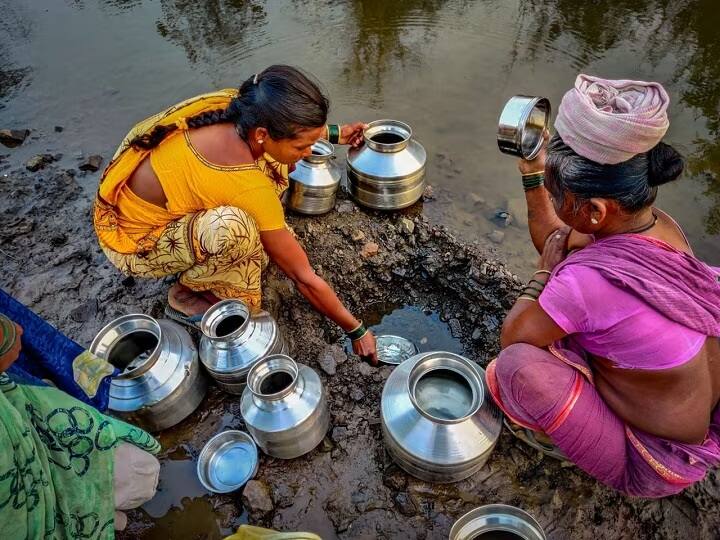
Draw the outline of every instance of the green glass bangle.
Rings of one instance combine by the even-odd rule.
[[[523,176],[522,181],[524,191],[528,191],[544,185],[544,173],[538,173],[533,175]]]
[[[340,138],[340,126],[336,124],[327,124],[328,140],[331,144],[339,144]]]
[[[358,327],[351,331],[347,332],[347,336],[349,337],[351,341],[356,341],[360,339],[366,335],[368,331],[365,325],[361,321],[361,323]]]
[[[2,338],[0,341],[0,355],[4,354],[12,348],[17,338],[17,331],[15,325],[12,320],[3,315],[0,315],[0,331],[2,331]]]

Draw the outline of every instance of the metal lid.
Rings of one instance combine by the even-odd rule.
[[[258,468],[258,453],[256,444],[250,435],[242,431],[234,430],[229,430],[220,433],[211,438],[204,446],[199,457],[197,465],[197,475],[204,487],[213,492],[220,493],[227,493],[238,489],[255,476]]]
[[[418,350],[414,343],[404,337],[393,335],[382,335],[377,337],[376,343],[377,349],[378,359],[385,364],[397,365],[418,353]]]
[[[472,540],[483,536],[488,533],[501,531],[515,536],[519,540],[547,540],[542,528],[530,514],[519,508],[513,506],[501,504],[492,504],[476,508],[459,518],[452,526],[449,537],[450,540]]]

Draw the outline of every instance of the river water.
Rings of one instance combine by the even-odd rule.
[[[520,273],[535,261],[522,215],[522,193],[514,159],[498,153],[495,141],[496,119],[507,97],[517,93],[548,96],[555,106],[580,71],[612,78],[632,78],[662,81],[671,94],[671,126],[667,139],[689,157],[689,173],[680,181],[662,188],[657,204],[678,218],[700,257],[720,265],[720,67],[720,13],[714,0],[625,0],[581,2],[570,0],[347,0],[343,1],[297,0],[61,0],[0,0],[3,17],[0,28],[0,127],[30,128],[49,151],[64,151],[71,160],[82,152],[109,155],[133,123],[183,98],[215,88],[233,86],[273,62],[300,66],[317,76],[332,99],[331,121],[352,121],[390,117],[408,122],[429,153],[428,178],[438,197],[422,209],[432,219],[448,225],[462,237],[484,241],[495,228],[505,234],[501,244],[489,244]],[[494,219],[497,211],[509,208],[516,217],[510,227]],[[19,160],[39,151],[36,144],[12,153]],[[95,176],[85,180],[87,189],[94,189]]]

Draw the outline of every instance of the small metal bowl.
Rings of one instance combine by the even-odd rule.
[[[386,364],[397,365],[418,353],[418,350],[414,343],[404,337],[393,335],[379,335],[376,340],[377,352],[379,361]]]
[[[197,465],[197,475],[203,486],[210,491],[217,493],[227,493],[238,489],[255,476],[259,464],[257,447],[251,436],[243,431],[233,430],[228,430],[213,436],[205,445],[200,454]]]
[[[486,536],[492,538],[492,532],[504,532],[510,538],[512,534],[519,540],[547,540],[542,528],[531,515],[517,507],[501,504],[492,504],[476,508],[462,516],[453,524],[449,536],[449,540],[480,540]]]
[[[499,117],[497,139],[499,150],[504,153],[531,160],[537,156],[543,145],[543,133],[549,122],[551,111],[551,106],[548,98],[518,95],[509,99]]]

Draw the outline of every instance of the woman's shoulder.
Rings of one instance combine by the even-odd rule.
[[[191,150],[192,150],[206,161],[222,167],[247,166],[255,165],[255,161],[248,145],[236,133],[233,124],[217,124],[190,130],[186,132],[186,140]]]

